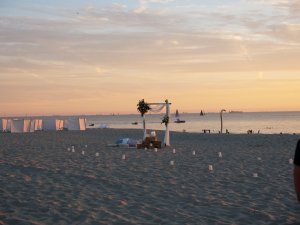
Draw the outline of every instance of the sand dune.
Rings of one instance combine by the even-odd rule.
[[[93,129],[82,132],[41,132],[21,134],[0,134],[0,224],[300,224],[300,206],[297,202],[294,190],[292,172],[293,166],[288,160],[293,157],[296,143],[300,137],[295,135],[235,135],[176,133],[171,133],[171,147],[157,151],[106,147],[107,143],[112,143],[119,138],[128,137],[138,139],[142,137],[142,130]],[[158,132],[159,140],[163,140],[163,133]],[[213,171],[208,171],[208,165],[213,165]],[[74,145],[75,152],[67,150]],[[126,160],[122,160],[122,154],[126,154]],[[173,154],[172,148],[176,148],[176,154]],[[170,160],[174,161],[174,166],[170,165]],[[222,152],[222,159],[217,153]],[[255,172],[258,177],[252,177]],[[95,156],[98,151],[99,157]]]

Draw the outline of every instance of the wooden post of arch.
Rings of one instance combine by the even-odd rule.
[[[167,123],[166,128],[164,141],[164,145],[166,146],[170,146],[170,141],[169,130],[169,126]],[[172,104],[167,101],[169,100],[165,100],[166,106],[166,114],[168,117],[170,121],[170,104]]]

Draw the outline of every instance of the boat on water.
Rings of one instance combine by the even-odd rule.
[[[174,123],[185,123],[185,120],[181,120],[180,117],[178,110],[177,109],[175,115],[175,119]]]
[[[138,122],[133,122],[130,124],[134,125],[138,125]]]

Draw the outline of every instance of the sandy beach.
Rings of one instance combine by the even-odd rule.
[[[296,199],[293,181],[293,165],[288,161],[294,157],[295,146],[300,135],[228,134],[204,134],[171,132],[171,147],[156,151],[152,150],[110,147],[105,147],[110,143],[114,143],[117,139],[127,137],[138,139],[142,138],[142,130],[101,129],[82,131],[40,132],[18,134],[0,133],[0,224],[233,224],[300,224],[300,205]],[[163,141],[163,132],[158,131],[158,138]],[[223,157],[218,157],[220,151]],[[169,165],[172,160],[175,165]],[[214,169],[209,171],[209,165]],[[124,154],[126,159],[121,159]]]

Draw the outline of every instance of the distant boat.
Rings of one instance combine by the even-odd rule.
[[[201,109],[200,116],[204,116],[205,114]]]
[[[134,125],[138,125],[138,122],[133,122],[130,124]]]
[[[185,120],[181,120],[179,114],[178,110],[177,109],[175,115],[175,119],[174,123],[185,123]]]
[[[90,123],[92,124],[89,124],[89,126],[94,126],[94,123]]]

